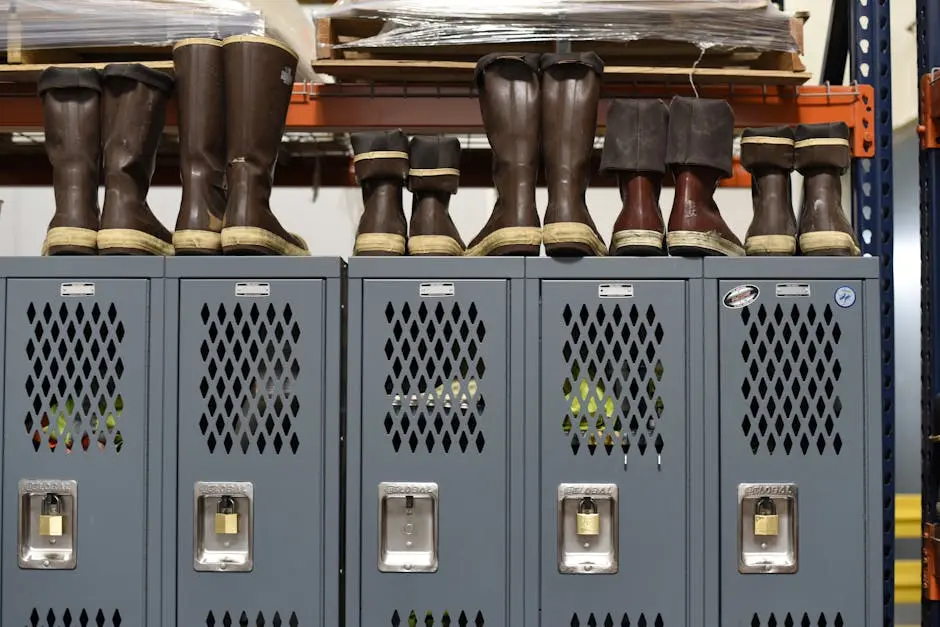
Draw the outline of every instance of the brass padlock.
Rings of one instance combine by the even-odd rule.
[[[754,525],[754,536],[777,536],[779,532],[779,519],[773,499],[765,496],[758,499],[755,504]]]
[[[41,536],[59,537],[63,535],[64,529],[63,516],[61,510],[61,501],[58,495],[49,493],[43,499],[41,505],[39,520],[39,532]]]
[[[238,533],[238,515],[236,511],[236,501],[230,496],[222,496],[219,500],[216,514],[215,515],[215,533],[219,535],[234,535]]]
[[[599,535],[600,531],[600,519],[595,502],[589,497],[585,497],[580,501],[576,518],[576,533],[579,535]]]

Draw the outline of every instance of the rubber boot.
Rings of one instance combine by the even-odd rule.
[[[458,256],[463,255],[465,246],[448,211],[450,197],[458,191],[460,173],[459,169],[461,148],[458,138],[452,137],[419,137],[412,137],[409,147],[410,168],[408,175],[408,186],[413,195],[413,201],[408,248],[409,255]]]
[[[153,214],[146,200],[155,166],[156,154],[165,124],[166,104],[173,89],[173,80],[169,75],[138,64],[112,64],[103,69],[104,96],[102,109],[103,163],[105,186],[105,197],[97,243],[100,254],[149,255],[174,255],[172,235]]]
[[[752,195],[754,216],[746,235],[745,244],[746,254],[750,256],[786,256],[795,254],[797,226],[791,199],[791,175],[793,168],[793,131],[789,126],[771,128],[745,129],[741,141],[741,164],[752,176]]]
[[[666,162],[672,169],[675,180],[675,197],[668,225],[667,244],[671,254],[691,257],[714,256],[740,256],[744,254],[744,248],[722,218],[713,197],[719,181],[732,175],[734,116],[727,101],[676,97],[671,102]]]
[[[224,69],[223,53],[220,40],[198,38],[179,41],[173,48],[173,56],[179,118],[180,168],[182,187],[182,200],[173,238],[176,255],[212,255],[221,253],[221,232],[226,203],[224,180],[226,159],[225,140]]]
[[[666,144],[668,133],[668,108],[659,100],[614,100],[608,108],[605,140],[601,163],[601,172],[617,176],[623,207],[615,222],[610,247],[610,254],[624,256],[647,256],[664,254],[665,226],[659,204],[663,176],[665,172]]]
[[[40,73],[37,88],[42,101],[45,130],[45,148],[53,170],[53,186],[55,197],[55,213],[49,224],[42,248],[42,255],[95,255],[97,251],[97,233],[99,226],[98,190],[100,153],[100,116],[101,82],[99,73],[92,69],[71,69],[51,67]]]
[[[357,180],[362,188],[364,210],[359,222],[353,254],[359,256],[401,256],[406,254],[407,223],[403,208],[402,192],[409,169],[408,150],[408,138],[399,130],[351,134],[351,141],[354,153],[354,166]]]
[[[542,238],[539,216],[535,205],[535,192],[538,169],[541,101],[538,54],[495,53],[479,59],[475,74],[484,126],[493,153],[493,177],[497,198],[490,217],[478,235],[471,241],[465,254],[469,256],[539,255]]]
[[[227,38],[222,42],[225,68],[226,134],[227,157],[226,176],[228,195],[222,231],[222,249],[225,254],[305,256],[310,253],[303,239],[285,230],[270,209],[270,199],[279,146],[285,127],[298,57],[292,50],[277,40],[259,36],[241,35]]]
[[[850,164],[849,130],[844,122],[813,125],[801,125],[795,128],[795,167],[804,177],[803,200],[799,223],[799,246],[803,255],[832,256],[860,256],[860,248],[852,227],[843,209],[841,198],[842,193],[841,176]]]
[[[548,203],[543,226],[543,239],[547,256],[559,257],[604,256],[607,250],[586,206],[585,194],[592,174],[591,162],[597,126],[597,114],[603,63],[596,54],[590,52],[579,54],[547,54],[542,56],[542,144],[548,193]]]

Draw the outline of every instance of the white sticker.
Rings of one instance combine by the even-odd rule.
[[[82,282],[84,283],[62,283],[60,287],[60,295],[64,297],[81,297],[94,296],[96,291],[95,284]]]
[[[834,300],[837,305],[842,308],[850,308],[856,303],[857,297],[855,290],[848,286],[841,286],[835,291]]]
[[[601,284],[598,288],[598,294],[600,298],[634,298],[634,288],[632,284]]]
[[[809,284],[785,283],[780,283],[776,285],[776,297],[811,297],[811,288]]]
[[[744,284],[731,289],[723,296],[722,303],[726,308],[733,309],[740,309],[748,306],[756,302],[759,297],[760,291],[758,287],[754,285]]]
[[[270,283],[250,282],[238,282],[235,287],[235,295],[238,297],[266,297],[270,296]]]
[[[453,283],[421,283],[419,290],[419,295],[422,297],[431,298],[452,297],[455,293],[455,287]]]
[[[293,85],[293,75],[292,71],[289,67],[285,66],[281,71],[281,78],[282,82],[286,85]]]

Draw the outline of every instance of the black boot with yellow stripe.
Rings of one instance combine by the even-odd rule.
[[[463,256],[465,246],[448,211],[450,197],[457,192],[460,175],[459,166],[461,150],[459,140],[454,137],[426,137],[412,137],[409,147],[410,168],[408,179],[408,186],[413,195],[413,201],[408,242],[408,254],[418,256]]]
[[[747,256],[786,256],[795,254],[797,226],[791,199],[791,174],[793,170],[794,141],[792,128],[785,127],[745,129],[741,141],[741,164],[752,176],[752,195],[754,215],[745,239],[745,248]]]
[[[407,225],[402,202],[402,190],[409,172],[408,139],[401,130],[357,133],[351,135],[356,177],[362,189],[364,211],[359,222],[354,249],[354,256],[400,256],[406,254]]]

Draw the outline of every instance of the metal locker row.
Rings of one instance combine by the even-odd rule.
[[[882,595],[880,510],[882,502],[877,260],[822,259],[352,259],[347,270],[339,259],[222,259],[4,260],[0,265],[4,392],[2,397],[0,599],[3,624],[52,627],[133,625],[423,627],[660,627],[714,625],[824,627],[880,624]]]

